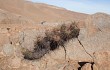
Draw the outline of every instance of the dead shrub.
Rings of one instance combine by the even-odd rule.
[[[26,51],[25,55],[24,53],[24,58],[30,60],[38,59],[42,57],[47,53],[50,51],[52,51],[56,49],[60,46],[62,46],[64,48],[65,52],[66,55],[66,50],[64,46],[65,42],[69,41],[70,39],[77,38],[79,34],[80,29],[77,27],[75,22],[72,22],[72,23],[68,25],[64,24],[62,24],[59,28],[55,28],[51,31],[47,30],[45,33],[46,36],[44,37],[39,37],[41,36],[37,37],[37,41],[35,43],[34,48],[35,46],[34,51],[30,52],[31,51]]]

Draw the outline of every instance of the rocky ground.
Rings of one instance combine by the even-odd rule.
[[[55,27],[56,26],[50,27],[48,26],[50,25],[34,24],[30,23],[32,24],[28,23],[33,21],[26,20],[21,17],[21,19],[16,19],[12,20],[11,18],[3,20],[4,19],[1,19],[0,30],[0,66],[1,70],[53,70],[51,69],[56,70],[109,70],[110,68],[110,47],[110,32],[109,28],[110,24],[109,19],[110,19],[108,15],[104,14],[95,14],[91,16],[90,16],[86,19],[84,23],[80,22],[78,25],[78,26],[80,29],[80,33],[78,37],[82,44],[81,45],[77,39],[75,39],[71,40],[65,44],[67,54],[66,55],[67,56],[65,60],[65,54],[65,53],[62,47],[59,47],[57,50],[53,51],[50,52],[40,59],[36,60],[27,60],[23,58],[22,50],[21,47],[26,48],[30,50],[34,50],[32,49],[34,46],[34,41],[35,41],[37,36],[41,36],[45,35],[45,30],[51,29]],[[17,21],[19,22],[15,23],[13,23]],[[17,18],[19,17],[17,16],[16,16]],[[6,22],[9,21],[11,22]],[[70,22],[65,22],[68,23]],[[3,15],[2,13],[1,15]],[[102,20],[103,18],[103,22]],[[61,24],[60,22],[59,24]],[[20,24],[17,24],[18,23]]]
[[[44,24],[40,24],[31,19],[30,19],[25,16],[19,15],[15,13],[11,13],[7,11],[0,9],[0,70],[110,70],[110,15],[103,13],[98,13],[91,15],[89,15],[81,21],[76,20],[74,21],[78,22],[78,27],[80,28],[80,32],[78,38],[79,39],[75,38],[70,40],[64,44],[66,49],[66,59],[65,56],[65,52],[63,48],[64,47],[59,47],[59,48],[44,55],[42,58],[34,60],[30,60],[24,59],[24,54],[23,56],[22,51],[24,51],[24,49],[28,49],[28,50],[32,51],[34,47],[34,42],[35,42],[37,37],[40,36],[45,36],[45,31],[48,30],[52,31],[51,30],[60,25],[63,24],[62,22],[54,22],[48,23],[50,22],[45,22]],[[64,23],[67,24],[68,24],[72,21],[65,21]]]

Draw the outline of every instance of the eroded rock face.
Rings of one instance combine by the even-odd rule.
[[[110,70],[110,63],[109,65],[110,61],[110,51],[98,51],[100,52],[95,52],[94,55],[95,58],[94,61],[99,70]]]
[[[108,27],[109,25],[109,20],[107,19],[110,19],[109,15],[103,14],[96,14],[89,16],[85,22],[85,28],[82,29],[84,30],[80,32],[79,38],[83,45],[86,51],[93,57],[93,53],[96,51],[102,51],[102,50],[106,51],[110,51],[110,47],[109,49],[110,43],[110,28]],[[101,22],[104,22],[104,24],[102,23]],[[101,25],[99,24],[101,23]]]

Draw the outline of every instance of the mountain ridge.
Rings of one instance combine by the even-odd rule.
[[[76,12],[71,11],[64,9],[61,8],[61,9],[58,7],[51,5],[49,5],[41,3],[34,3],[29,1],[21,0],[14,0],[13,2],[10,0],[4,1],[0,0],[0,8],[4,10],[8,11],[12,13],[18,14],[24,16],[25,16],[35,21],[35,22],[39,22],[43,21],[52,22],[62,21],[69,20],[79,20],[77,21],[84,20],[88,15],[89,14],[84,14]],[[60,9],[55,9],[58,8]]]

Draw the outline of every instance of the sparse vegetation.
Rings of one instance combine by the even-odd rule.
[[[48,29],[45,33],[46,36],[44,37],[39,37],[41,36],[37,37],[37,41],[35,43],[34,48],[35,46],[34,51],[31,52],[29,51],[24,52],[24,58],[30,60],[39,59],[40,58],[50,51],[54,51],[56,49],[60,47],[58,46],[62,46],[64,48],[65,54],[65,59],[66,57],[66,52],[65,45],[64,47],[65,42],[69,41],[70,39],[77,38],[79,34],[80,29],[77,27],[75,22],[73,23],[72,21],[72,23],[67,25],[65,24],[64,24],[57,28],[54,28],[51,32],[50,30],[50,33]]]

